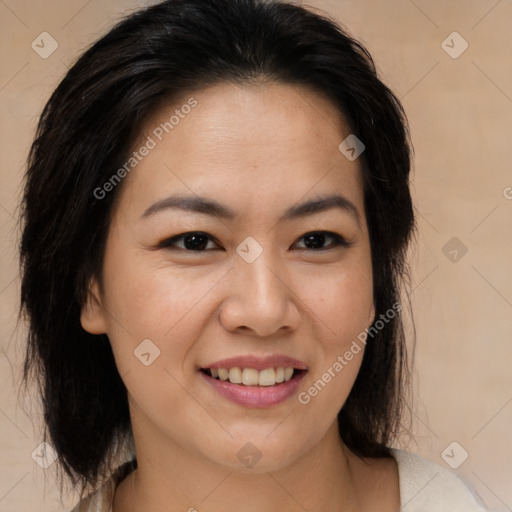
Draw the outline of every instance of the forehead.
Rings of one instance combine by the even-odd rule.
[[[358,161],[350,161],[339,151],[338,146],[350,133],[350,127],[334,104],[321,95],[303,86],[274,83],[259,85],[239,85],[223,83],[204,89],[191,92],[170,103],[161,105],[145,122],[132,151],[149,147],[123,182],[123,202],[142,213],[150,203],[170,194],[181,193],[207,195],[230,199],[233,209],[240,210],[248,206],[266,208],[270,204],[280,204],[297,201],[309,193],[315,195],[336,191],[342,192],[361,206],[362,196],[362,179]]]

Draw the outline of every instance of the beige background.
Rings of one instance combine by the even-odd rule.
[[[328,11],[369,47],[383,79],[403,101],[410,120],[416,154],[413,189],[419,228],[418,243],[410,254],[413,270],[412,303],[416,322],[414,443],[400,445],[449,468],[440,454],[454,440],[470,454],[467,460],[453,471],[470,483],[493,511],[512,511],[512,443],[510,435],[512,423],[512,245],[511,241],[512,199],[512,2],[508,0],[377,0],[311,0],[308,4]],[[148,3],[134,0],[72,0],[64,2],[36,0],[0,0],[0,107],[1,111],[0,222],[0,343],[0,511],[69,511],[77,496],[69,495],[61,505],[54,481],[54,465],[43,471],[30,456],[41,441],[41,427],[35,406],[20,407],[16,394],[23,348],[23,330],[15,331],[19,290],[16,219],[24,161],[42,105],[77,55],[112,25],[119,15]],[[30,47],[33,40],[45,30],[58,42],[58,49],[45,60]],[[457,59],[448,55],[441,44],[455,30],[470,44]],[[469,249],[456,263],[444,247],[454,236]],[[462,48],[460,39],[450,37],[446,42],[454,53]],[[455,447],[453,460],[460,456],[461,448]]]

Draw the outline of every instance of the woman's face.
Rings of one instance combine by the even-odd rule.
[[[109,231],[103,269],[103,288],[92,282],[93,300],[82,310],[82,326],[91,333],[107,333],[121,377],[126,385],[136,446],[157,457],[168,448],[207,461],[243,470],[250,454],[260,458],[252,471],[282,469],[315,446],[331,429],[337,429],[337,415],[352,388],[362,360],[364,345],[358,341],[359,351],[352,349],[357,336],[373,321],[372,272],[370,246],[364,210],[362,178],[358,160],[350,161],[337,148],[351,131],[330,102],[305,88],[279,84],[238,86],[224,83],[189,95],[148,119],[133,149],[137,154],[129,162]],[[228,376],[237,383],[212,378],[206,369],[235,368]],[[271,384],[289,377],[290,370],[260,370],[278,367],[303,369],[288,381]],[[317,200],[337,197],[322,208]],[[246,360],[222,362],[235,357]]]

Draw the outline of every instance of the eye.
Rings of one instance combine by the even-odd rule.
[[[204,252],[209,240],[214,240],[211,236],[203,232],[188,232],[176,236],[163,241],[158,244],[157,248],[176,248],[188,251]],[[177,242],[179,241],[183,241],[183,246],[178,248]]]
[[[219,245],[214,238],[206,233],[197,231],[193,232],[184,233],[160,242],[157,246],[158,249],[163,248],[171,249],[176,248],[187,251],[205,252],[207,246],[209,241],[214,242],[218,247]],[[305,244],[304,249],[317,251],[320,250],[326,250],[340,246],[348,247],[352,244],[336,233],[325,231],[312,231],[299,238],[299,240],[304,240]],[[331,239],[333,242],[326,247],[324,247],[326,239]],[[183,245],[179,246],[178,242],[183,242]]]
[[[305,249],[320,250],[326,250],[334,248],[339,246],[348,247],[352,244],[339,235],[335,233],[326,231],[312,231],[302,236],[299,240],[305,240]],[[322,247],[325,242],[326,238],[331,239],[335,242],[326,247]]]

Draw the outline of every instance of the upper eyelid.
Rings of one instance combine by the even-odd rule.
[[[188,235],[199,234],[205,236],[215,243],[220,245],[216,238],[208,233],[201,231],[188,231],[168,238],[157,244],[156,248],[164,248],[172,246],[178,241],[180,241]],[[295,244],[309,234],[323,234],[334,239],[338,246],[344,246],[348,247],[352,244],[351,240],[337,233],[326,230],[312,230],[306,232],[299,236],[294,244]],[[182,249],[186,252],[208,252],[208,250],[196,251]],[[308,250],[308,248],[303,248],[303,250]],[[321,250],[316,249],[316,253]],[[171,244],[168,242],[174,242]],[[324,248],[330,248],[328,246]]]

